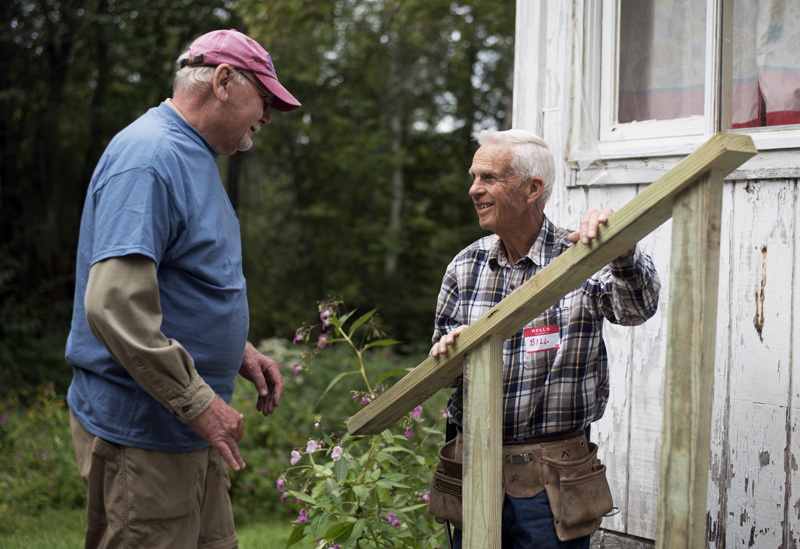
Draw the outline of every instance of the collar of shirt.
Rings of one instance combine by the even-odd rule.
[[[545,216],[542,226],[536,240],[526,255],[519,260],[517,264],[529,261],[541,268],[548,264],[552,259],[552,250],[556,242],[554,224]],[[494,272],[499,267],[513,267],[508,260],[506,249],[501,239],[498,238],[489,252],[489,257],[488,261],[490,269]]]

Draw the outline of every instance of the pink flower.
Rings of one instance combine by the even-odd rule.
[[[308,522],[308,514],[307,510],[304,508],[302,509],[301,509],[298,517],[297,520],[298,523],[303,524]]]
[[[370,397],[364,396],[363,398],[362,396],[361,403],[363,404],[367,404],[371,402],[371,398]]]
[[[412,414],[415,419],[420,419],[423,408],[420,404],[419,406],[415,407],[412,413]]]
[[[295,344],[299,341],[302,341],[304,337],[300,330],[297,330],[294,338],[292,342]]]
[[[316,441],[312,440],[309,440],[307,445],[306,452],[310,454],[315,452],[319,447],[319,446]]]
[[[290,461],[291,465],[295,465],[301,458],[302,457],[300,453],[295,450],[291,452],[291,457]]]
[[[285,487],[285,480],[283,477],[279,477],[277,480],[276,484],[277,488],[278,491],[283,492]]]
[[[288,492],[284,492],[281,494],[280,501],[281,502],[283,502],[285,498],[289,496],[290,495]]]
[[[294,366],[294,375],[297,376],[298,374],[303,368],[299,363],[295,363]]]
[[[320,349],[325,347],[326,346],[327,338],[328,338],[327,334],[321,334],[319,337],[318,342],[318,346]]]
[[[401,526],[402,523],[398,520],[394,514],[390,514],[387,516],[387,520],[392,526],[397,527]]]
[[[339,446],[335,446],[332,451],[331,456],[332,460],[336,462],[340,460],[342,455],[342,448]]]
[[[332,313],[331,309],[326,307],[321,311],[320,318],[322,322],[322,327],[323,329],[327,328],[330,324],[330,322],[328,319],[332,314]]]
[[[412,427],[408,426],[405,432],[405,436],[408,438],[414,437],[413,436],[413,431]]]

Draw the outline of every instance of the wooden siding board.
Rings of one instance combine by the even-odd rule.
[[[644,324],[632,329],[634,343],[632,353],[619,359],[630,361],[632,371],[632,388],[630,396],[631,419],[629,464],[628,525],[626,533],[639,537],[650,539],[654,537],[657,507],[659,457],[662,423],[662,410],[666,343],[668,300],[670,289],[670,273],[669,264],[672,224],[670,220],[645,239],[642,244],[644,250],[653,258],[662,284],[658,313]]]
[[[726,546],[731,547],[749,544],[759,547],[777,547],[782,544],[786,485],[785,465],[787,440],[787,415],[791,382],[790,343],[792,284],[794,218],[792,209],[794,189],[788,182],[766,181],[757,183],[736,183],[733,207],[736,230],[731,260],[732,272],[732,319],[730,365],[730,419],[728,423],[729,451],[727,506],[725,521]]]
[[[731,347],[729,343],[731,333],[733,308],[730,290],[733,273],[731,259],[734,242],[735,227],[733,211],[734,183],[725,183],[723,194],[720,241],[720,257],[715,358],[714,391],[712,407],[712,423],[711,427],[706,532],[708,549],[725,548],[724,530],[726,511],[726,494],[729,488],[729,480],[726,475],[729,459],[729,444],[727,427],[729,419],[729,389],[730,381],[729,370]]]
[[[604,336],[608,353],[610,393],[609,400],[603,417],[592,426],[592,438],[599,446],[599,457],[607,467],[607,474],[615,505],[621,511],[612,517],[603,519],[603,527],[625,532],[627,524],[628,464],[629,443],[628,428],[630,421],[631,372],[626,357],[630,354],[633,344],[631,328],[618,326],[605,322],[604,327]],[[590,190],[586,193],[570,192],[571,195],[579,196],[588,202],[579,214],[573,217],[572,227],[578,227],[583,213],[589,208],[602,208],[609,207],[616,210],[632,199],[636,193],[635,187],[619,187],[613,192],[601,192],[597,190]]]
[[[788,485],[786,492],[785,519],[785,536],[784,547],[791,549],[798,549],[800,545],[800,463],[800,395],[800,331],[800,282],[797,278],[800,273],[800,250],[797,245],[798,227],[795,222],[793,238],[793,269],[792,273],[793,287],[792,312],[792,334],[790,354],[791,362],[790,412],[787,428],[788,441],[787,446],[788,454],[785,459],[785,467]],[[800,190],[798,186],[799,180],[793,180],[794,196],[793,212],[795,220],[800,219]]]

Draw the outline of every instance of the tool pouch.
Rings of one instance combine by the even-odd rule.
[[[429,512],[435,516],[438,522],[449,521],[456,529],[463,530],[462,507],[462,455],[456,455],[456,439],[452,439],[444,444],[438,451],[440,461],[433,474],[429,500]]]
[[[604,516],[613,510],[613,502],[606,476],[606,468],[597,457],[597,444],[588,443],[589,455],[575,460],[563,460],[545,456],[542,460],[542,474],[545,481],[545,487],[554,517],[556,533],[561,541],[566,541],[589,535],[598,529]]]

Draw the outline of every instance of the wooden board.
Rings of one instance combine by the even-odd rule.
[[[502,474],[502,411],[503,339],[498,336],[489,337],[469,355],[464,373],[464,396],[465,408],[474,412],[465,415],[464,436],[464,446],[463,501],[474,503],[464,506],[464,548],[469,549],[499,549],[501,544]]]
[[[717,296],[723,185],[723,174],[712,171],[703,180],[677,197],[674,204],[667,345],[656,536],[656,547],[693,549],[705,545],[705,531],[712,396],[713,392]]]
[[[797,508],[787,509],[791,471],[798,466],[787,450],[790,446],[792,434],[789,426],[793,365],[791,348],[793,281],[796,250],[794,213],[797,187],[791,182],[764,181],[756,183],[737,182],[734,190],[732,209],[736,232],[731,242],[730,307],[726,314],[731,323],[728,337],[731,347],[728,364],[730,387],[728,395],[727,444],[724,450],[729,459],[723,478],[725,482],[724,545],[728,547],[746,546],[763,547],[779,547],[784,541],[783,527],[797,524]]]

